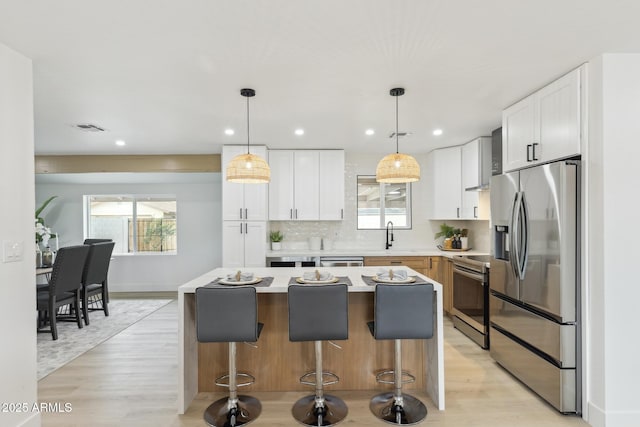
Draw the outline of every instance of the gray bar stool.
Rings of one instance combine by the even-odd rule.
[[[377,284],[375,291],[375,321],[368,323],[369,329],[376,340],[395,339],[394,369],[381,372],[375,377],[379,383],[394,384],[394,391],[380,394],[373,397],[370,403],[370,409],[376,417],[387,423],[398,425],[411,425],[419,423],[426,418],[427,408],[421,401],[413,396],[402,393],[402,383],[415,382],[415,377],[402,370],[402,356],[401,339],[430,339],[433,335],[433,284],[410,284],[406,285],[392,284]],[[385,380],[390,374],[394,380]],[[403,381],[403,376],[409,377]]]
[[[303,397],[296,402],[292,409],[292,415],[300,423],[310,426],[331,426],[340,422],[346,417],[348,410],[344,401],[336,396],[324,394],[323,386],[337,383],[339,379],[335,374],[328,372],[323,372],[322,359],[322,340],[344,340],[348,338],[348,296],[346,284],[333,284],[329,285],[290,285],[288,289],[289,331],[289,341],[314,341],[315,347],[315,371],[305,374],[300,379],[300,383],[315,386],[315,394]],[[314,376],[316,381],[307,380]],[[332,379],[324,381],[325,376]]]
[[[195,293],[196,309],[196,323],[197,341],[202,342],[229,342],[229,367],[228,374],[215,379],[215,385],[229,387],[229,396],[218,400],[211,404],[204,412],[204,419],[208,425],[215,427],[230,427],[248,424],[256,419],[261,412],[261,404],[259,400],[253,397],[245,395],[238,395],[237,388],[255,383],[255,378],[249,374],[236,372],[236,342],[256,342],[264,325],[257,322],[257,301],[255,287],[235,287],[197,288]],[[238,383],[238,377],[248,378],[248,382]],[[222,382],[228,378],[228,383]]]

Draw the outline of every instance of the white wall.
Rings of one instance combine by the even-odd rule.
[[[0,262],[0,336],[3,342],[0,354],[0,403],[28,403],[28,412],[0,412],[0,426],[40,426],[40,414],[31,411],[31,407],[37,400],[36,360],[35,251],[34,218],[34,166],[32,65],[30,60],[0,44],[0,185],[3,207],[0,211],[0,243],[6,240],[20,243],[24,246],[23,261],[7,263]]]
[[[376,167],[382,156],[374,154],[347,152],[345,154],[345,213],[343,221],[270,221],[270,228],[280,230],[286,235],[283,244],[285,249],[292,244],[304,243],[310,236],[318,236],[333,239],[335,249],[384,249],[385,241],[385,230],[357,230],[357,175],[375,175]],[[406,250],[431,248],[437,249],[433,236],[437,232],[442,221],[429,221],[426,216],[426,202],[428,204],[426,174],[422,169],[422,180],[412,184],[412,230],[395,230],[393,248]],[[445,221],[450,225],[470,229],[470,241],[475,249],[489,251],[489,236],[488,221]],[[426,155],[415,156],[422,168],[426,167]]]
[[[98,194],[175,194],[177,198],[178,255],[130,255],[114,256],[109,273],[109,286],[111,291],[176,291],[179,286],[211,269],[221,266],[221,193],[220,174],[167,174],[89,174],[85,176],[48,176],[40,175],[36,177],[36,201],[38,205],[52,195],[58,196],[44,211],[46,224],[51,227],[53,232],[60,233],[60,246],[81,244],[83,240],[83,195]],[[79,179],[89,183],[78,183]]]
[[[588,179],[587,217],[588,248],[587,257],[588,344],[589,364],[586,371],[589,379],[588,408],[589,423],[597,427],[637,426],[640,418],[640,408],[637,397],[637,384],[640,377],[640,344],[635,329],[638,324],[637,314],[640,297],[636,268],[638,253],[634,228],[638,221],[638,208],[637,193],[639,180],[637,176],[637,160],[640,156],[640,67],[640,54],[607,54],[590,62],[589,71],[589,145],[587,157]]]

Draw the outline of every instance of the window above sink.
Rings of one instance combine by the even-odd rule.
[[[385,229],[388,221],[394,222],[394,229],[411,229],[411,183],[400,183],[394,184],[377,182],[375,175],[359,175],[357,178],[357,229]]]

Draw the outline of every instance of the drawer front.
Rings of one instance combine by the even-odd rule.
[[[490,299],[490,322],[514,335],[553,358],[562,368],[576,368],[576,326],[557,323],[537,315],[491,294]]]
[[[396,257],[390,256],[388,257],[365,257],[365,266],[395,266],[393,265],[404,266],[417,270],[418,269],[423,269],[428,268],[428,264],[427,257]]]
[[[490,353],[492,358],[560,411],[569,413],[580,412],[575,369],[561,369],[532,352],[494,328],[490,329]]]

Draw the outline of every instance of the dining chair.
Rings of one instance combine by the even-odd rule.
[[[84,240],[83,244],[88,245],[96,244],[97,243],[112,242],[112,239],[98,238],[88,238]]]
[[[82,276],[82,288],[81,293],[83,317],[86,325],[90,324],[88,311],[100,310],[104,311],[105,316],[109,316],[108,303],[108,281],[107,279],[111,256],[116,242],[102,242],[89,245],[89,252],[85,264]],[[89,298],[94,297],[91,302],[92,307],[89,307]]]
[[[80,290],[82,286],[83,271],[85,263],[89,250],[89,246],[83,245],[64,247],[59,250],[51,274],[48,289],[37,291],[37,308],[40,319],[43,313],[47,312],[53,340],[58,340],[57,323],[57,308],[66,305],[71,305],[75,312],[76,321],[79,329],[83,327],[82,320],[80,314]]]

